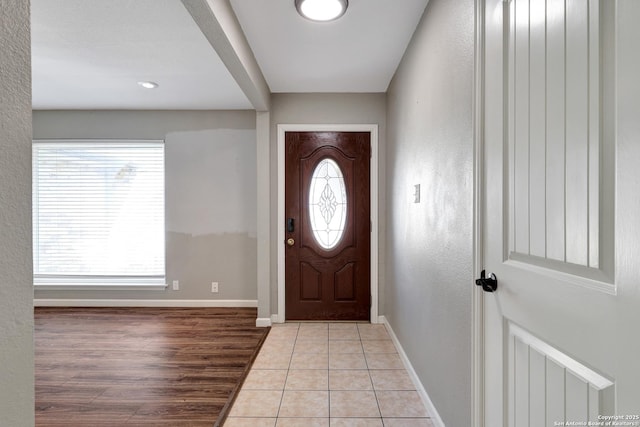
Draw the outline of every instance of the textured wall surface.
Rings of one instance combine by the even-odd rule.
[[[471,426],[471,344],[472,340],[471,319],[473,276],[473,130],[472,126],[473,78],[474,0],[431,0],[388,91],[387,140],[387,269],[385,303],[385,314],[446,426]],[[421,189],[421,203],[414,203],[413,192],[418,183]]]
[[[270,156],[271,160],[271,215],[272,221],[271,236],[277,236],[277,141],[277,124],[377,124],[379,139],[379,162],[378,166],[379,186],[379,224],[384,224],[385,216],[385,180],[384,176],[385,170],[384,156],[385,152],[386,118],[386,104],[385,95],[380,93],[358,94],[293,94],[280,93],[272,95]],[[272,237],[271,256],[271,314],[277,313],[277,247],[279,243]],[[384,304],[383,298],[384,280],[384,233],[380,230],[379,250],[380,254],[379,277],[379,310],[383,310]]]
[[[166,261],[167,281],[180,280],[180,290],[150,291],[36,291],[36,298],[130,299],[253,300],[257,299],[256,244],[256,150],[255,113],[251,111],[90,111],[76,112],[54,111],[36,111],[34,115],[34,139],[74,138],[135,139],[165,139]],[[210,292],[212,281],[218,281],[220,292],[216,294]]]
[[[0,0],[0,128],[0,425],[21,427],[34,425],[33,337],[31,223],[31,107],[29,1],[19,2],[8,0]]]
[[[256,182],[256,130],[218,129],[206,131],[170,133],[166,139],[166,177],[167,279],[170,283],[174,280],[180,280],[182,294],[193,299],[226,299],[257,300],[257,293]],[[219,281],[220,294],[212,294],[209,289],[212,281]]]

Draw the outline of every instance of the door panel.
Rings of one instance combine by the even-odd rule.
[[[565,421],[565,413],[567,421],[597,421],[597,416],[614,413],[613,399],[614,395],[614,383],[610,380],[577,360],[552,347],[520,327],[511,323],[507,325],[508,333],[508,357],[509,363],[507,376],[510,389],[508,406],[511,418],[509,426],[553,426],[555,422]],[[546,413],[551,414],[551,418],[545,417]]]
[[[335,289],[335,299],[338,301],[351,301],[355,299],[357,294],[356,290],[355,263],[352,262],[347,264],[335,273],[334,283]]]
[[[600,85],[601,75],[612,76],[612,62],[603,62],[600,54],[601,22],[603,18],[598,1],[573,0],[547,3],[527,0],[512,0],[505,11],[508,42],[506,53],[508,106],[506,110],[508,137],[508,156],[505,160],[509,173],[509,195],[505,198],[509,215],[508,240],[508,257],[524,262],[577,275],[612,282],[612,257],[607,257],[601,266],[601,234],[612,236],[613,217],[610,213],[600,217],[601,209],[608,213],[610,208],[601,202],[601,184],[607,172],[606,182],[612,182],[613,168],[608,165],[602,168],[605,153],[611,150],[612,138],[601,138],[603,97]]]
[[[621,17],[616,10],[620,5],[640,11],[628,1],[578,0],[507,0],[485,0],[484,5],[484,148],[483,241],[484,268],[498,276],[498,292],[483,295],[484,314],[485,412],[484,425],[494,427],[547,426],[598,421],[598,415],[636,415],[640,410],[640,392],[633,384],[640,377],[636,362],[626,355],[629,349],[638,349],[636,326],[640,318],[630,301],[637,301],[640,277],[626,260],[640,242],[637,234],[626,246],[613,243],[620,223],[634,224],[628,213],[614,210],[617,204],[638,197],[630,191],[622,192],[615,182],[622,182],[614,160],[619,149],[619,127],[626,124],[613,115],[636,108],[617,103],[620,43],[631,46],[640,39],[640,32],[629,17],[623,39],[618,26]],[[624,177],[640,183],[638,167]],[[637,90],[637,80],[628,80],[625,90]]]
[[[370,165],[370,134],[366,132],[285,132],[285,214],[288,221],[293,218],[294,230],[286,232],[285,238],[288,242],[285,251],[285,296],[287,320],[368,320],[370,311]]]

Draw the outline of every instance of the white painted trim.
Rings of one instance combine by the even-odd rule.
[[[508,322],[509,336],[517,337],[522,342],[569,371],[583,380],[599,391],[615,385],[611,380],[605,377],[547,343],[538,338],[522,328],[513,323]]]
[[[257,318],[256,321],[256,327],[270,327],[272,324],[271,318]]]
[[[271,322],[272,324],[277,323],[281,323],[283,322],[278,322],[279,319],[278,314],[272,314],[271,317]]]
[[[378,196],[379,180],[378,164],[379,160],[378,124],[277,124],[278,187],[277,202],[277,236],[278,248],[277,252],[278,318],[278,323],[283,323],[285,319],[285,267],[284,263],[285,257],[284,247],[285,233],[284,227],[285,219],[284,209],[285,185],[285,158],[284,139],[286,131],[302,131],[319,132],[323,131],[370,132],[371,153],[370,168],[370,188],[371,220],[372,224],[370,261],[371,265],[371,307],[370,318],[373,323],[378,319],[378,256],[379,234]]]
[[[408,373],[430,416],[434,427],[446,427],[433,403],[420,380],[391,326],[385,316],[380,316],[381,321],[385,326],[391,338]]]
[[[46,284],[41,283],[32,285],[36,291],[87,291],[98,291],[109,290],[128,291],[132,290],[153,291],[166,291],[169,285],[165,284],[145,284],[123,283],[96,283],[88,284],[58,283],[50,283]]]
[[[484,267],[484,169],[484,36],[485,0],[475,0],[474,83],[474,113],[473,117],[474,141],[474,180],[473,184],[474,212],[473,225],[474,229],[473,242],[473,272],[476,276],[471,278],[470,283],[474,283],[473,279],[479,276]],[[472,367],[471,427],[484,427],[484,325],[483,321],[484,311],[484,292],[477,286],[472,285],[472,344]]]
[[[613,296],[617,295],[617,287],[615,283],[608,283],[602,280],[598,280],[580,276],[551,268],[536,265],[514,259],[510,259],[504,262],[504,265],[507,266],[545,276],[553,280],[561,281],[590,290],[597,291]],[[515,253],[514,257],[518,255]]]
[[[257,307],[257,300],[175,300],[119,299],[46,299],[34,299],[34,306],[49,307],[62,307],[66,306],[71,307],[238,307]]]

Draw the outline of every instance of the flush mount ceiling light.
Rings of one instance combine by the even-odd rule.
[[[325,22],[334,20],[340,18],[345,13],[348,6],[348,0],[295,0],[295,5],[297,10],[300,15],[310,20]]]
[[[158,87],[159,86],[157,83],[150,81],[139,81],[138,84],[139,85],[144,88],[149,89],[154,89]]]

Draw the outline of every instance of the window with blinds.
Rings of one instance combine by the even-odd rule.
[[[159,141],[33,141],[33,217],[34,285],[107,285],[111,284],[154,285],[165,284],[164,169],[164,143]]]

